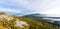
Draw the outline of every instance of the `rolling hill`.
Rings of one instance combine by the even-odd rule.
[[[22,17],[24,16],[20,17],[22,16],[17,16],[4,13],[0,12],[0,23],[1,27],[0,28],[7,29],[60,29],[60,27],[58,26],[47,23],[47,21],[45,20],[39,20],[39,21],[32,19],[34,18]],[[36,13],[36,15],[37,15],[37,14]]]

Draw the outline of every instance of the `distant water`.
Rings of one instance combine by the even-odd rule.
[[[48,21],[54,23],[52,22],[56,21],[60,22],[60,19],[50,18],[44,18],[42,19],[47,19]]]
[[[60,21],[60,19],[52,19],[52,21]]]

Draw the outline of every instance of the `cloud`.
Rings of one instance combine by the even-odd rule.
[[[32,0],[31,1],[27,0],[1,0],[0,5],[0,7],[2,7],[0,10],[0,11],[6,12],[19,13],[26,14],[37,13],[35,12],[36,10],[32,8],[34,7],[30,7],[30,6],[32,2]],[[1,10],[1,9],[2,9],[3,10]]]
[[[56,14],[60,12],[59,9],[60,8],[60,0],[0,0],[0,7],[2,7],[2,8],[7,8],[6,12],[8,10],[8,12],[16,12],[16,13],[29,14],[29,13],[54,14],[54,13]],[[59,12],[56,12],[56,11],[59,11]],[[58,9],[58,10],[57,10]],[[23,13],[22,13],[23,12]],[[53,13],[52,13],[53,12]]]
[[[40,13],[43,14],[47,14],[47,16],[51,16],[54,17],[52,16],[56,17],[60,17],[60,1],[59,3],[60,0],[55,0],[50,3],[49,4],[48,6],[47,4],[48,8],[47,6],[48,9]]]
[[[7,12],[18,13],[22,13],[22,11],[17,9],[16,11],[16,9],[6,8],[0,8],[0,12]]]
[[[44,11],[49,10],[60,5],[60,3],[59,5],[60,1],[59,3],[60,0],[13,0],[9,0],[9,2],[16,3],[20,6],[30,11],[36,12],[40,12]]]
[[[30,11],[33,11],[33,12],[39,9],[37,8],[38,7],[38,4],[36,2],[37,1],[39,3],[37,0],[5,0],[4,2],[7,3],[7,2],[10,2],[10,4],[8,5],[7,6],[12,6],[11,4],[13,4],[14,7],[17,7],[18,6],[18,8],[21,8],[21,7]],[[36,3],[36,4],[35,3]],[[39,5],[40,5],[40,4]],[[15,6],[14,5],[15,5]],[[6,7],[6,6],[5,7]]]

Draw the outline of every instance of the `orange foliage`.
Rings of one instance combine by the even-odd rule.
[[[4,27],[0,25],[0,29],[6,29]]]

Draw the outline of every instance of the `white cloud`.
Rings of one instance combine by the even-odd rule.
[[[39,12],[49,10],[55,7],[59,7],[60,5],[60,1],[59,3],[60,0],[9,0],[10,2],[15,3],[16,3],[24,8],[34,12],[35,10],[35,12]]]
[[[21,6],[26,9],[30,11],[34,11],[33,12],[37,10],[37,11],[41,11],[40,10],[39,6],[40,8],[40,2],[42,1],[38,0],[5,0],[13,3],[15,3],[20,6]]]
[[[37,13],[38,12],[38,13],[43,13],[43,14],[59,14],[60,11],[59,10],[60,10],[60,0],[2,0],[7,2],[14,3],[14,4],[17,4],[19,7],[20,8],[20,6],[26,10],[31,11],[32,14],[33,12]],[[12,12],[16,12],[16,10],[12,10]],[[17,12],[21,11],[21,10],[18,10]],[[11,11],[11,10],[8,10],[8,11]],[[57,9],[58,9],[58,10]],[[56,11],[57,11],[57,12]],[[53,12],[53,13],[52,13]]]
[[[48,10],[44,12],[41,13],[45,14],[57,14],[55,15],[60,14],[60,8],[56,7],[58,8],[53,8]]]
[[[45,16],[49,16],[54,17],[52,16],[56,17],[60,17],[60,8],[58,6],[57,8],[53,8],[46,11],[42,12],[42,14],[48,14]]]
[[[5,8],[0,8],[0,12],[8,12],[17,13],[21,13],[22,11],[18,9],[16,10],[17,9]]]

